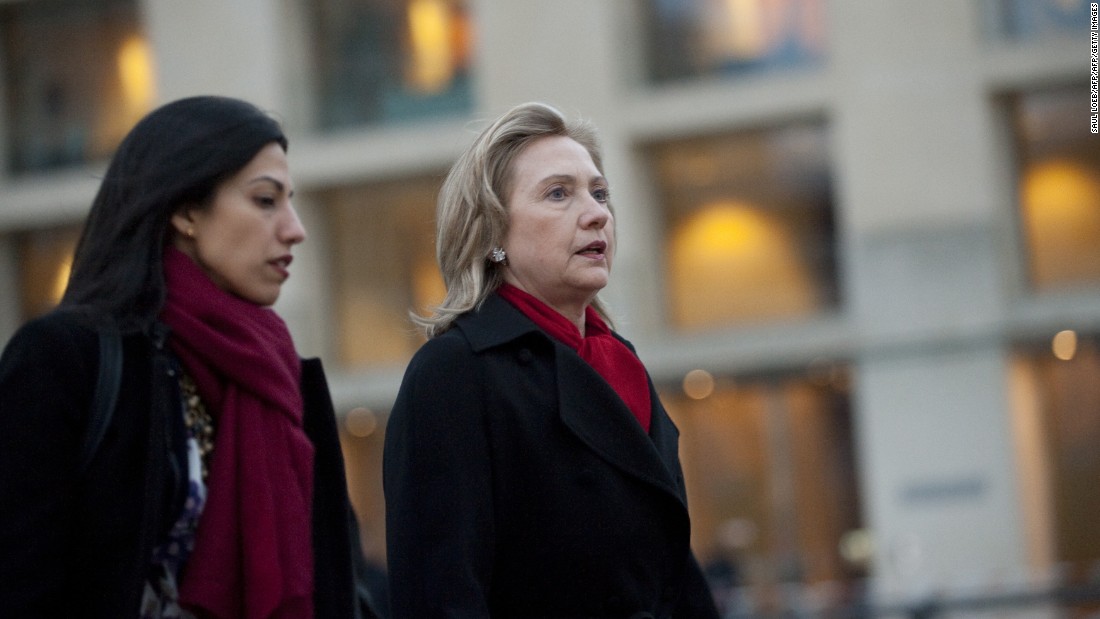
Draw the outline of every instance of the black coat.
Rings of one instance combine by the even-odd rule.
[[[678,434],[651,385],[652,421],[649,437],[611,387],[575,351],[553,340],[501,297],[493,295],[477,311],[461,316],[452,329],[426,343],[410,362],[388,423],[384,455],[387,537],[392,610],[394,618],[480,617],[718,617],[709,592],[689,546],[690,528],[683,478],[677,453]]]
[[[118,404],[95,458],[82,476],[76,466],[97,374],[98,346],[95,332],[68,313],[56,311],[21,327],[0,356],[0,617],[82,617],[112,619],[138,616],[138,605],[154,547],[163,538],[178,515],[186,492],[185,434],[177,379],[165,370],[169,357],[155,337],[139,334],[126,336]],[[353,553],[359,552],[331,400],[319,360],[304,360],[302,368],[302,390],[305,402],[305,430],[315,447],[313,534],[315,565],[315,605],[318,618],[354,617]]]

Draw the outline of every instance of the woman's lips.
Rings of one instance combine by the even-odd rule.
[[[288,268],[293,260],[293,256],[287,255],[268,262],[270,263],[284,279],[288,278],[290,274]]]
[[[596,241],[586,246],[576,253],[583,255],[592,256],[603,256],[606,250],[606,242],[602,241]]]

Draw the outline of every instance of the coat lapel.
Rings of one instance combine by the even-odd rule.
[[[673,443],[673,463],[675,459],[675,436],[669,436],[671,422],[662,412],[653,416],[655,440],[651,440],[612,388],[580,357],[563,345],[557,344],[555,348],[560,416],[565,425],[591,449],[614,466],[677,497],[680,502],[684,503],[684,496],[666,461],[669,438]],[[655,414],[659,408],[655,394],[651,393]]]
[[[604,379],[571,349],[557,342],[553,342],[560,417],[564,424],[589,448],[615,467],[671,494],[686,508],[686,499],[678,462],[678,432],[662,406],[654,389],[650,386],[652,412],[650,437],[646,434],[625,404]],[[538,333],[548,340],[553,340],[509,303],[496,295],[490,295],[477,311],[461,316],[457,323],[475,351],[479,352],[517,340],[531,333]]]

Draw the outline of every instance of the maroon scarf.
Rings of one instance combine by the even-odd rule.
[[[647,374],[638,357],[611,333],[610,329],[591,306],[586,307],[585,335],[583,339],[576,326],[561,314],[532,295],[510,284],[502,284],[498,291],[501,296],[512,304],[552,337],[573,349],[601,375],[616,392],[648,434],[651,418],[651,404]]]
[[[207,502],[197,530],[195,549],[184,570],[180,589],[182,604],[225,619],[252,619],[313,617],[313,562],[311,538],[311,512],[313,485],[313,447],[303,430],[303,403],[300,390],[300,361],[285,323],[271,309],[261,307],[219,289],[189,257],[170,246],[163,255],[168,295],[160,318],[173,329],[169,343],[196,384],[204,404],[215,419],[216,438],[209,469]]]

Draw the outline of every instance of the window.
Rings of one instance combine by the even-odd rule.
[[[74,252],[80,232],[80,226],[64,227],[38,230],[21,233],[16,236],[16,249],[18,258],[21,312],[25,321],[50,311],[59,303],[67,285]]]
[[[669,322],[682,329],[693,329],[804,318],[837,306],[836,246],[829,174],[826,163],[826,133],[818,123],[661,143],[648,149],[653,175],[659,185],[665,224],[666,285]]]
[[[434,255],[434,211],[439,182],[438,178],[426,177],[329,191],[322,196],[328,207],[338,326],[336,333],[339,355],[343,363],[355,366],[375,366],[398,365],[406,362],[423,340],[409,319],[409,310],[423,311],[444,299],[444,288]]]
[[[14,174],[47,170],[107,158],[134,123],[150,110],[155,100],[152,54],[142,33],[135,0],[40,0],[0,4],[0,36],[3,42],[3,78],[7,84],[6,117],[10,169]]]
[[[384,571],[386,562],[385,541],[385,498],[382,485],[382,460],[385,425],[388,416],[359,406],[346,412],[341,425],[341,446],[344,456],[349,496],[358,519],[361,548],[368,565],[367,582],[375,601],[379,605],[375,610],[384,611],[386,602]],[[372,585],[381,585],[381,590],[375,590]],[[390,615],[382,612],[383,618]]]
[[[815,64],[823,58],[825,51],[824,0],[646,0],[644,13],[648,40],[647,53],[648,74],[651,81],[661,82],[707,75],[740,75],[759,71]]]
[[[1088,129],[1088,94],[1085,87],[1023,93],[1011,99],[1010,108],[1017,143],[1018,165],[1018,196],[1021,225],[1031,286],[1040,291],[1100,285],[1100,154]]]
[[[856,479],[852,417],[849,401],[850,377],[846,364],[816,361],[809,372],[755,377],[714,377],[700,369],[688,373],[681,388],[663,388],[661,398],[680,430],[680,445],[692,514],[693,544],[719,602],[730,616],[781,616],[782,611],[803,610],[796,599],[813,597],[823,609],[846,606],[865,575],[869,559]],[[796,590],[817,595],[790,595]]]
[[[470,65],[471,59],[471,25],[465,0],[319,0],[307,3],[314,25],[314,62],[319,100],[317,121],[320,128],[329,129],[364,124],[377,124],[465,112],[471,107]]]
[[[989,26],[997,36],[1008,39],[1017,40],[1041,39],[1069,35],[1077,37],[1086,35],[1090,17],[1089,0],[984,0],[983,14],[989,16]]]
[[[1100,382],[1095,379],[1100,373],[1100,334],[1060,331],[1051,341],[1019,345],[1013,359],[1011,379],[1013,407],[1017,416],[1017,441],[1025,446],[1024,469],[1035,471],[1041,491],[1038,498],[1050,515],[1042,519],[1053,529],[1053,563],[1062,566],[1064,577],[1071,582],[1083,583],[1094,577],[1100,567],[1100,531],[1092,524],[1100,508],[1100,493],[1095,492],[1096,480],[1100,478],[1100,450],[1095,449],[1100,439]]]

